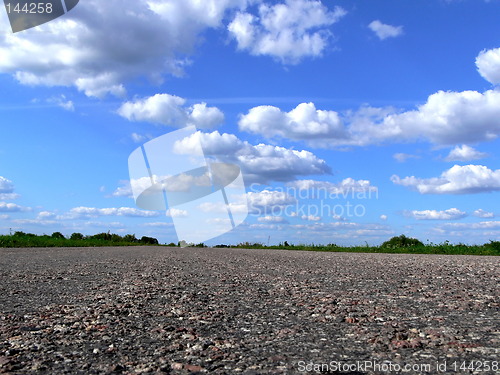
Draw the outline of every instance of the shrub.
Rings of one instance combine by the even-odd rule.
[[[140,239],[140,241],[138,242],[145,244],[158,245],[159,243],[157,239],[155,238],[144,236]]]
[[[60,232],[55,232],[53,233],[52,233],[51,237],[57,239],[65,239],[64,235]]]
[[[138,240],[135,236],[135,234],[128,234],[124,236],[123,239],[126,242],[130,242],[134,243],[139,241]]]
[[[406,237],[404,234],[399,236],[394,237],[389,240],[384,242],[381,246],[383,248],[404,248],[413,247],[424,246],[424,244],[420,241],[418,239],[414,238]]]
[[[70,237],[71,240],[82,240],[84,239],[84,235],[81,233],[72,233]]]

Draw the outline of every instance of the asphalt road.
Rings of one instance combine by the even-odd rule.
[[[120,374],[157,373],[186,374],[190,373],[227,374],[402,374],[491,374],[498,373],[500,338],[499,289],[500,263],[497,257],[372,254],[198,248],[135,247],[117,248],[0,249],[0,373],[23,374]]]

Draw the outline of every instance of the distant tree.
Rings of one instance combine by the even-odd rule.
[[[159,243],[157,239],[155,238],[144,236],[140,239],[139,243],[145,244],[158,245]]]
[[[387,247],[396,248],[405,248],[412,247],[425,246],[422,242],[415,238],[411,238],[406,236],[403,234],[402,235],[394,237],[389,240],[384,242],[381,246],[387,248]]]
[[[72,233],[70,237],[71,240],[82,240],[84,239],[84,235],[81,233]]]
[[[60,232],[55,232],[53,233],[52,233],[51,237],[57,239],[65,239],[65,236]]]
[[[126,242],[130,242],[134,243],[139,241],[138,240],[135,235],[136,234],[126,234],[123,238],[124,241]]]

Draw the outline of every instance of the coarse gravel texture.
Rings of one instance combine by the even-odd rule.
[[[148,247],[114,248],[0,249],[0,374],[296,374],[300,373],[365,374],[399,373],[396,366],[415,366],[407,374],[461,373],[494,374],[500,346],[499,287],[499,257],[304,252],[299,251]],[[367,360],[375,368],[357,366]]]

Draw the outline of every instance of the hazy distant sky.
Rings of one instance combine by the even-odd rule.
[[[165,212],[139,210],[130,196],[127,159],[130,153],[146,141],[188,125],[196,125],[205,150],[219,159],[236,163],[242,168],[252,213],[241,227],[208,243],[262,242],[376,244],[401,233],[424,240],[481,243],[500,238],[500,88],[500,0],[357,1],[349,0],[203,0],[81,0],[78,6],[63,17],[36,28],[12,34],[5,11],[0,8],[0,233],[19,230],[37,233],[111,232],[155,236],[163,242],[177,241],[171,219]],[[183,215],[172,209],[169,215]]]

